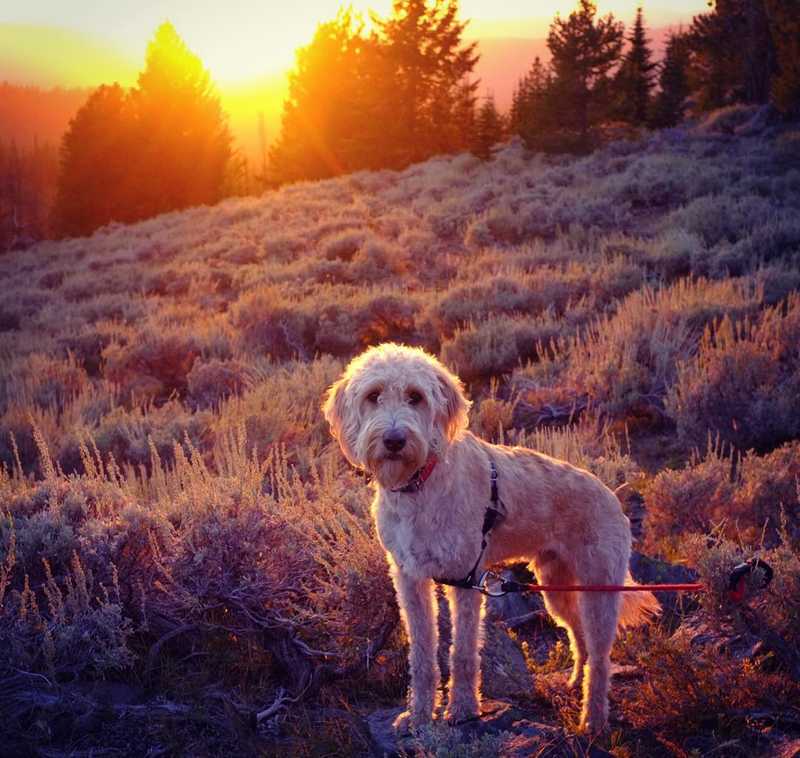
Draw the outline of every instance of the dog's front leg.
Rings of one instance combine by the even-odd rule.
[[[410,653],[409,657],[411,680],[411,689],[409,699],[409,710],[399,716],[395,722],[395,728],[399,731],[405,731],[410,727],[415,729],[428,723],[432,720],[437,688],[439,683],[439,671],[436,658],[438,635],[432,580],[428,579],[416,579],[398,570],[393,575],[402,615],[410,641]]]
[[[450,587],[448,591],[448,599],[453,628],[453,643],[451,648],[450,663],[449,699],[446,716],[450,722],[455,723],[477,716],[480,709],[480,653],[482,610],[483,596],[477,591]]]

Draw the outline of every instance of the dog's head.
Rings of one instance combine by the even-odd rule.
[[[470,403],[465,396],[461,381],[437,360],[420,349],[388,343],[367,350],[351,362],[340,379],[329,390],[323,408],[326,419],[344,454],[352,464],[370,471],[384,488],[393,488],[403,485],[424,465],[432,451],[442,455],[446,446],[466,428]]]

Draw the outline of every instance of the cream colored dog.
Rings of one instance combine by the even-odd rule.
[[[348,461],[372,473],[378,486],[373,508],[379,537],[386,550],[403,617],[410,640],[411,688],[408,711],[398,719],[397,728],[418,727],[432,720],[438,686],[436,608],[433,591],[433,577],[462,578],[469,572],[480,552],[484,514],[490,502],[490,463],[495,463],[505,514],[491,533],[481,566],[506,561],[530,561],[540,584],[632,584],[628,569],[631,538],[629,524],[614,493],[588,472],[528,449],[488,444],[466,430],[470,405],[459,379],[424,351],[392,343],[371,348],[352,361],[339,381],[330,388],[324,407],[325,416]],[[607,723],[611,649],[620,623],[635,625],[659,609],[652,593],[582,593],[556,592],[543,594],[547,610],[568,633],[574,664],[570,685],[583,688],[581,728],[595,733]],[[482,596],[478,591],[447,587],[453,627],[447,719],[456,722],[479,714],[479,693]]]

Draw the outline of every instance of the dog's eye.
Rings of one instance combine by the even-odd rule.
[[[376,390],[368,394],[366,399],[373,404],[377,403],[380,396],[380,392]]]
[[[410,405],[414,406],[419,404],[423,399],[422,394],[416,391],[411,391],[408,396],[408,400]]]

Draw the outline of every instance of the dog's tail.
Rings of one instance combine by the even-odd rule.
[[[619,621],[620,626],[633,627],[650,623],[661,613],[661,607],[653,592],[629,592],[621,592],[622,598]],[[624,584],[631,587],[636,584],[628,571]]]

